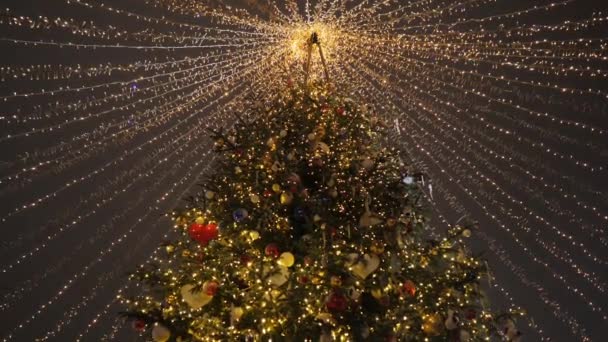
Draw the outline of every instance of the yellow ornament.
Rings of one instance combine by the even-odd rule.
[[[248,197],[250,197],[250,201],[255,204],[259,203],[260,199],[258,195],[256,194],[252,194]]]
[[[372,296],[377,299],[379,299],[383,296],[382,291],[380,288],[376,288],[371,291]]]
[[[173,245],[168,245],[164,248],[166,248],[166,252],[169,253],[169,254],[174,252],[175,248]]]
[[[293,266],[295,259],[293,254],[289,252],[285,252],[281,254],[278,259],[277,262],[280,266],[289,267]]]
[[[205,196],[208,199],[213,199],[215,195],[216,194],[212,191],[206,191]]]
[[[280,185],[275,183],[275,184],[272,185],[272,190],[277,193],[281,191],[281,187]]]
[[[293,199],[293,195],[291,193],[287,192],[283,192],[280,197],[280,203],[284,205],[288,205],[291,203]]]
[[[253,231],[249,231],[249,238],[253,241],[254,241],[260,238],[260,236],[259,232],[255,231],[251,230]]]
[[[463,237],[469,238],[471,235],[472,234],[470,229],[464,229],[462,232],[462,236],[465,236]]]
[[[171,333],[169,329],[163,325],[158,323],[157,322],[152,330],[152,337],[153,341],[158,342],[165,342],[169,340],[171,336]]]
[[[205,222],[205,221],[204,217],[200,216],[199,216],[195,219],[195,223],[200,224],[204,224]]]

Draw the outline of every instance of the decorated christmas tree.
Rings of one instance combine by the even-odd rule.
[[[167,244],[163,258],[138,270],[133,276],[148,291],[133,298],[122,298],[128,307],[125,315],[133,320],[133,325],[156,341],[318,341],[435,341],[468,341],[489,340],[492,334],[515,341],[519,335],[509,314],[497,315],[487,310],[479,284],[486,274],[485,262],[470,256],[462,241],[472,233],[469,226],[456,226],[440,239],[430,239],[419,177],[411,167],[403,163],[399,152],[382,144],[386,126],[363,106],[321,87],[306,88],[294,88],[273,104],[254,109],[255,119],[238,118],[234,128],[214,132],[215,150],[220,156],[215,173],[204,180],[202,191],[191,200],[188,207],[172,214],[180,238]]]

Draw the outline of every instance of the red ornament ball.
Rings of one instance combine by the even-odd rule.
[[[203,236],[203,232],[205,225],[203,224],[194,223],[189,226],[188,233],[191,239],[196,240],[194,241],[200,242]]]
[[[135,331],[139,332],[143,332],[144,331],[146,327],[146,323],[142,320],[141,319],[137,319],[132,322],[132,327]]]
[[[210,241],[217,238],[219,236],[219,232],[217,224],[213,223],[205,224],[206,225],[194,223],[189,227],[188,232],[190,237],[201,244],[206,245]]]
[[[402,286],[401,289],[401,293],[406,297],[414,297],[416,293],[416,287],[414,283],[410,280],[406,280]]]
[[[337,107],[335,110],[337,115],[340,115],[341,116],[345,114],[345,110],[344,107]]]
[[[271,256],[276,258],[279,257],[280,253],[278,246],[274,243],[269,243],[265,248],[265,253],[267,256]]]
[[[342,293],[338,292],[333,292],[329,297],[326,303],[326,306],[329,311],[337,312],[341,312],[347,309],[348,305],[347,299]]]
[[[215,281],[208,281],[210,282],[206,282],[203,287],[203,291],[209,296],[214,296],[217,292],[219,288],[219,284]]]

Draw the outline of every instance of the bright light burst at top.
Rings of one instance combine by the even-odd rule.
[[[409,151],[410,163],[428,175],[427,198],[437,217],[436,229],[444,229],[467,214],[481,222],[476,241],[486,253],[494,276],[489,295],[528,312],[527,340],[599,340],[607,320],[608,200],[606,189],[608,146],[608,15],[590,0],[408,0],[230,1],[168,0],[128,1],[68,0],[38,3],[33,9],[16,3],[1,11],[0,114],[2,155],[0,173],[3,273],[2,314],[4,340],[67,339],[98,340],[100,335],[114,336],[114,297],[129,288],[122,275],[150,255],[166,234],[166,222],[156,223],[158,215],[172,209],[205,172],[213,170],[207,128],[231,127],[237,113],[245,118],[253,105],[269,102],[304,79],[310,37],[316,32],[334,88],[364,104],[394,132],[389,143]],[[318,46],[312,47],[310,77],[322,81],[324,77]]]

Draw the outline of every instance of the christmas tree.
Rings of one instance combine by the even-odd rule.
[[[149,291],[134,298],[123,298],[129,309],[125,313],[139,330],[150,329],[154,341],[338,340],[407,341],[441,340],[462,341],[489,340],[492,333],[514,340],[519,336],[510,314],[498,315],[486,310],[479,282],[486,273],[485,264],[467,253],[462,240],[471,234],[470,227],[456,226],[440,239],[428,239],[427,222],[418,175],[398,157],[400,152],[380,144],[386,129],[381,121],[351,100],[318,87],[308,91],[294,89],[270,106],[256,107],[254,120],[239,119],[233,129],[213,132],[216,152],[221,155],[216,172],[204,181],[203,190],[191,200],[188,207],[173,213],[174,225],[182,237],[166,245],[166,254],[155,263],[143,267],[133,275]]]

